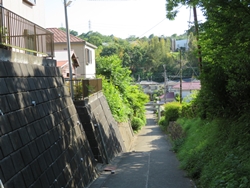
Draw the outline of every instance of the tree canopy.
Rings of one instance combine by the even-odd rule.
[[[201,46],[203,70],[201,77],[202,89],[200,93],[202,117],[229,116],[237,116],[243,113],[249,108],[250,102],[248,95],[250,91],[250,74],[248,73],[250,69],[250,58],[249,54],[250,50],[250,21],[249,23],[250,15],[249,2],[236,0],[225,1],[209,0],[211,1],[203,0],[190,1],[180,0],[167,0],[166,10],[168,19],[172,19],[176,16],[177,12],[175,8],[180,5],[198,6],[202,9],[203,13],[206,18],[206,22],[199,24],[200,35],[199,40],[199,45]]]

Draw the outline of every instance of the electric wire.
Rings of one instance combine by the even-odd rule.
[[[153,29],[167,19],[165,17],[164,19],[151,28],[140,36],[139,38],[140,38]]]

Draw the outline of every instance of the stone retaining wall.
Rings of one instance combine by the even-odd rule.
[[[69,188],[78,187],[86,187],[96,176],[95,161],[88,142],[86,136],[85,132],[79,120],[76,109],[69,95],[68,90],[64,85],[64,81],[58,68],[31,64],[26,64],[6,62],[0,62],[0,179],[5,188],[38,187],[46,188],[59,187]]]

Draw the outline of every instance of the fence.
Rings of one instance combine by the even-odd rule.
[[[20,16],[8,10],[3,7],[0,7],[0,43],[1,47],[14,49],[17,51],[35,55],[43,56],[47,56],[54,57],[54,34],[49,31],[39,26]],[[3,2],[0,0],[0,4]]]
[[[72,82],[74,90],[74,100],[79,101],[77,100],[82,100],[90,95],[102,90],[102,80],[100,79],[86,79],[82,80],[65,80],[65,84],[69,89],[70,92],[70,82]]]

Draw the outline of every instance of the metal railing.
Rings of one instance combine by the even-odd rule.
[[[5,8],[0,6],[0,45],[5,48],[11,48],[17,51],[30,54],[41,56],[47,56],[54,57],[54,34],[49,31],[37,25]],[[1,4],[1,0],[0,0],[0,4]]]
[[[82,100],[87,97],[102,90],[102,79],[87,79],[79,80],[81,79],[70,80],[66,79],[68,80],[65,80],[65,84],[68,88],[70,93],[70,82],[74,83],[73,84],[74,94],[74,100],[77,101]]]

